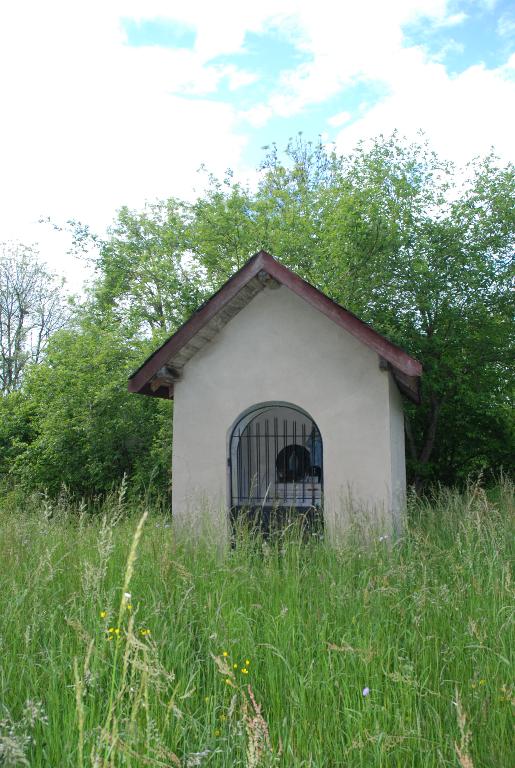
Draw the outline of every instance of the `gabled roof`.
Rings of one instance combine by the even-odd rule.
[[[188,360],[207,343],[260,291],[269,286],[284,285],[363,343],[378,353],[381,364],[390,368],[401,391],[415,402],[419,402],[419,380],[422,373],[422,365],[398,346],[391,342],[353,314],[332,300],[305,280],[277,261],[265,251],[261,251],[252,257],[162,345],[131,375],[127,386],[130,392],[166,398],[172,398],[174,382],[180,378],[182,369]]]

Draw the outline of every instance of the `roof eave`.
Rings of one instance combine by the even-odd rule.
[[[384,337],[349,311],[339,305],[309,283],[278,262],[267,252],[261,251],[256,254],[239,270],[207,301],[130,376],[128,383],[129,392],[169,399],[173,397],[173,387],[151,386],[151,381],[158,371],[194,337],[219,312],[256,276],[263,271],[279,283],[291,290],[363,343],[376,351],[391,367],[400,390],[414,402],[420,403],[419,379],[423,370],[420,362]]]

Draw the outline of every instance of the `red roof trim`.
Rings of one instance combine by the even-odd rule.
[[[129,392],[138,392],[163,365],[199,332],[201,328],[253,278],[262,268],[259,259],[261,252],[254,256],[223,285],[211,298],[198,308],[188,320],[132,374],[129,380]]]
[[[129,392],[149,393],[148,382],[163,365],[199,332],[201,328],[255,276],[263,269],[278,282],[287,287],[363,343],[373,349],[393,366],[409,377],[421,377],[422,365],[402,349],[385,338],[349,311],[339,305],[309,283],[281,264],[264,250],[256,254],[237,272],[204,304],[159,348],[154,352],[130,378],[128,384]]]
[[[275,260],[269,254],[265,254],[270,261],[267,261],[266,271],[278,281],[290,289],[366,345],[374,349],[393,365],[409,376],[420,376],[422,372],[422,365],[402,349],[388,340],[359,318],[332,300],[309,283]]]

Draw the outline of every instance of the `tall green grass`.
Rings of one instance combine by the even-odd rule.
[[[166,517],[150,509],[129,510],[122,491],[99,506],[94,516],[63,498],[55,503],[33,497],[0,507],[0,766],[25,765],[44,768],[128,766],[284,766],[293,767],[394,766],[488,768],[515,765],[512,736],[513,678],[512,488],[505,481],[490,498],[476,485],[463,494],[442,490],[429,502],[411,501],[409,527],[401,541],[360,542],[356,537],[337,550],[318,542],[306,542],[292,529],[281,541],[263,547],[251,536],[242,535],[235,550],[222,552],[176,539]]]

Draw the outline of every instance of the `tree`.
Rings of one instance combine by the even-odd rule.
[[[348,157],[338,157],[320,144],[291,142],[283,158],[273,148],[262,166],[263,176],[254,195],[230,183],[216,185],[195,207],[190,232],[198,258],[212,276],[220,264],[220,281],[256,249],[263,246],[311,282],[421,360],[424,370],[421,407],[406,407],[406,427],[410,478],[420,490],[425,481],[456,482],[474,470],[509,464],[514,432],[509,427],[510,375],[514,308],[511,265],[515,243],[515,186],[513,166],[500,166],[493,155],[462,169],[440,159],[425,143],[408,144],[395,135],[358,146]],[[228,231],[238,232],[237,248],[227,250]]]
[[[29,363],[38,363],[41,359],[50,335],[64,324],[66,315],[60,289],[62,285],[39,261],[37,251],[33,248],[14,243],[0,243],[0,393],[7,394],[19,388],[26,368]]]
[[[515,242],[515,179],[512,165],[502,166],[492,155],[461,170],[435,156],[425,143],[408,144],[395,135],[369,143],[342,157],[318,143],[293,140],[282,155],[272,146],[261,165],[259,182],[254,190],[237,183],[229,172],[222,181],[210,176],[207,191],[192,204],[173,199],[153,203],[140,212],[121,208],[106,239],[93,238],[98,248],[96,281],[85,304],[75,309],[72,325],[52,337],[44,360],[29,370],[17,391],[0,401],[0,467],[25,483],[57,489],[63,481],[78,492],[90,494],[106,489],[125,472],[145,484],[157,466],[160,489],[167,488],[171,440],[170,403],[127,394],[126,379],[152,349],[174,330],[252,254],[262,247],[415,356],[424,366],[421,406],[406,404],[406,429],[409,479],[420,489],[429,482],[464,482],[468,473],[509,467],[514,449],[511,378],[514,303],[512,265]],[[92,240],[88,228],[75,223],[75,248]]]
[[[51,493],[58,493],[64,483],[72,492],[88,497],[106,492],[126,474],[131,477],[132,486],[142,488],[151,478],[159,490],[166,490],[170,470],[171,434],[171,404],[165,401],[156,402],[148,398],[131,396],[127,390],[127,377],[149,350],[128,340],[121,326],[101,326],[90,317],[86,308],[78,312],[71,326],[55,333],[49,342],[44,361],[28,370],[21,392],[16,392],[5,398],[6,424],[0,427],[0,473],[27,488],[45,488]],[[1,456],[3,431],[11,436],[11,445],[6,444]]]
[[[171,200],[148,204],[142,212],[131,211],[125,207],[120,210],[109,232],[109,237],[101,243],[96,266],[98,278],[94,290],[95,301],[92,310],[111,317],[112,322],[122,325],[130,336],[141,337],[154,336],[156,342],[170,334],[194,311],[205,295],[202,285],[202,275],[198,264],[189,259],[185,237],[187,206],[179,201]]]
[[[452,482],[479,468],[478,456],[482,455],[485,467],[493,464],[485,455],[482,436],[489,416],[499,428],[499,420],[505,425],[510,387],[510,351],[513,347],[513,299],[510,262],[515,244],[515,186],[512,166],[500,167],[491,156],[466,168],[467,177],[450,163],[443,162],[425,145],[404,145],[395,137],[378,141],[368,150],[360,146],[342,169],[342,183],[345,191],[332,213],[329,227],[335,267],[334,291],[337,299],[420,359],[424,366],[422,406],[407,409],[406,433],[413,480],[419,489],[426,479]],[[503,452],[494,454],[507,464],[513,444],[506,441]],[[450,441],[461,448],[452,455],[442,449]],[[468,424],[468,435],[462,430]]]
[[[328,264],[324,254],[324,227],[329,207],[333,200],[332,191],[339,164],[335,154],[328,153],[320,142],[313,144],[299,139],[290,141],[286,150],[286,162],[282,161],[275,144],[269,149],[260,167],[260,179],[256,190],[252,190],[234,181],[231,172],[221,181],[210,175],[206,193],[192,205],[187,230],[187,245],[205,271],[211,290],[216,289],[256,251],[264,249],[277,256],[282,262],[318,286],[329,281],[329,275],[324,274]]]

